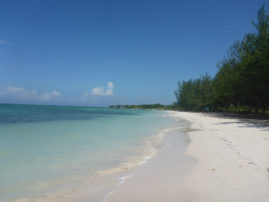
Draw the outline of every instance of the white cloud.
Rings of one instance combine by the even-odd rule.
[[[97,95],[101,96],[105,95],[105,91],[103,86],[99,87],[97,87],[93,89],[92,88],[91,95]]]
[[[107,88],[112,88],[113,90],[114,84],[112,82],[108,82],[107,84]]]
[[[61,93],[57,91],[54,91],[50,93],[45,93],[40,96],[40,100],[45,101],[49,101],[50,100],[61,96]]]
[[[113,89],[107,89],[106,93],[104,94],[107,96],[113,96],[114,94],[113,93]]]
[[[45,93],[41,95],[40,96],[36,90],[29,90],[22,87],[6,86],[8,87],[4,87],[0,88],[0,97],[7,98],[12,98],[24,100],[39,101],[37,100],[45,101],[49,101],[62,95],[61,94],[61,93],[57,91],[54,91],[50,93]]]
[[[84,96],[92,95],[99,96],[112,96],[114,95],[113,91],[114,87],[114,84],[111,82],[107,82],[107,86],[105,91],[105,88],[103,86],[97,87],[93,89],[92,90],[90,94],[88,93],[84,93],[83,97]]]

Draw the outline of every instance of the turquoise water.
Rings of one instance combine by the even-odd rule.
[[[65,189],[67,184],[72,184],[75,180],[80,181],[86,176],[94,175],[97,171],[114,168],[126,161],[133,155],[141,155],[148,150],[140,146],[145,144],[145,140],[149,140],[149,137],[156,135],[163,129],[167,128],[175,124],[174,120],[165,116],[164,112],[152,110],[136,110],[78,107],[52,106],[16,105],[0,104],[0,201],[5,201],[39,196],[47,192],[52,192],[60,187]]]

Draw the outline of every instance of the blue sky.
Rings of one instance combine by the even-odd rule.
[[[209,1],[191,0],[180,1],[138,0],[134,1],[128,0],[87,0],[60,1],[52,0],[43,0],[21,1],[8,0],[0,2],[0,103],[16,103],[103,106],[114,104],[129,104],[158,103],[169,104],[175,101],[174,91],[177,87],[177,81],[198,77],[205,72],[214,75],[217,69],[216,65],[225,55],[229,47],[237,40],[242,39],[245,33],[255,32],[250,20],[256,20],[257,11],[265,1],[253,0],[229,0],[221,1],[213,0]]]

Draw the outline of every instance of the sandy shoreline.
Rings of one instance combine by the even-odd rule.
[[[125,182],[115,189],[113,193],[107,198],[106,202],[126,201],[130,202],[145,201],[154,201],[158,202],[167,201],[178,201],[178,196],[186,201],[194,194],[184,183],[184,179],[191,173],[190,171],[195,164],[196,160],[193,158],[185,154],[186,147],[188,143],[186,139],[188,136],[181,132],[190,124],[186,123],[183,126],[169,132],[164,140],[163,145],[155,155],[144,164],[137,168]]]
[[[135,173],[131,176],[122,184],[107,198],[106,202],[123,201],[169,201],[229,202],[252,201],[267,202],[269,198],[269,127],[265,127],[258,123],[252,123],[248,121],[235,118],[221,117],[214,114],[193,113],[185,112],[168,112],[170,116],[180,119],[185,119],[191,123],[190,127],[185,131],[189,134],[190,144],[185,148],[179,139],[183,137],[174,133],[167,140],[167,145],[158,152],[156,156],[137,169]],[[179,163],[184,161],[184,165]]]

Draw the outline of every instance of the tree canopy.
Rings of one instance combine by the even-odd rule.
[[[266,113],[269,109],[269,15],[266,13],[265,6],[264,4],[258,12],[257,19],[257,23],[253,22],[252,23],[256,29],[255,33],[247,33],[242,40],[234,43],[229,50],[225,58],[218,66],[218,71],[213,78],[206,74],[197,79],[191,79],[187,81],[180,81],[178,84],[178,88],[175,92],[177,103],[182,109],[196,111],[236,111],[245,112]]]

